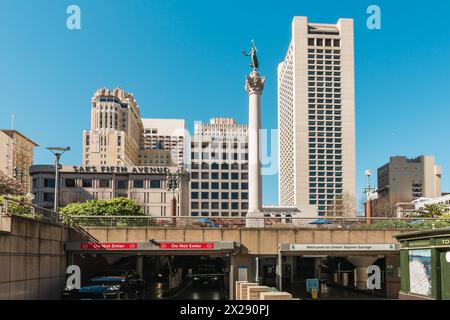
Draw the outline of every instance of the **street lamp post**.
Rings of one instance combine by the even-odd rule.
[[[174,218],[176,215],[176,204],[175,191],[179,189],[180,188],[181,180],[181,171],[179,167],[175,172],[168,172],[166,178],[167,190],[172,191],[171,210],[171,214]]]
[[[375,188],[372,188],[370,182],[371,170],[366,170],[365,172],[365,176],[367,176],[368,180],[368,186],[363,188],[363,192],[366,193],[365,214],[366,212],[366,223],[371,225],[372,221],[372,208],[373,210],[372,203],[372,192],[376,190]]]
[[[54,212],[58,212],[59,206],[59,171],[60,159],[63,154],[67,151],[70,151],[70,147],[47,147],[46,149],[50,151],[54,154],[55,158],[55,185],[54,206]]]

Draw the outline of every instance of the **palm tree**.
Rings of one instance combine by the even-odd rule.
[[[444,205],[438,204],[429,204],[422,207],[424,208],[419,209],[417,213],[422,217],[436,218],[441,216],[449,211],[449,207]]]

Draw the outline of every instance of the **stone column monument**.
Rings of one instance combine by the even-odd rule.
[[[256,53],[257,49],[253,41],[252,44],[252,49],[249,54],[242,52],[246,55],[251,57],[251,63],[250,65],[253,69],[251,73],[247,76],[246,81],[245,88],[249,96],[249,116],[248,123],[249,171],[249,202],[247,218],[256,217],[264,217],[261,211],[262,205],[262,196],[260,144],[261,114],[261,95],[264,88],[265,78],[260,76],[258,70],[259,65]],[[264,227],[264,219],[247,219],[246,227]]]

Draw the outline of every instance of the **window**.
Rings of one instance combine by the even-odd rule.
[[[201,174],[201,178],[204,179],[209,179],[209,173],[207,172],[202,172]]]
[[[248,203],[247,202],[243,202],[242,204],[241,202],[241,209],[248,209]]]
[[[211,195],[211,199],[219,199],[219,193],[217,192],[212,192]]]
[[[120,189],[127,189],[128,187],[128,181],[126,180],[118,180],[117,183],[117,188]]]
[[[231,199],[239,199],[239,193],[235,192],[231,193]]]
[[[199,207],[199,203],[197,202],[191,202],[191,209],[198,209]]]
[[[239,189],[239,183],[231,183],[231,189],[235,190]]]
[[[209,199],[209,192],[202,192],[201,194],[201,198],[204,199]]]
[[[53,202],[54,200],[54,193],[49,193],[45,192],[44,195],[44,201],[49,202]]]
[[[248,193],[244,192],[246,193],[242,193],[241,196],[242,199],[248,199]]]
[[[224,202],[222,203],[221,204],[221,208],[224,209],[228,209],[229,208],[228,203]]]
[[[211,189],[215,189],[215,190],[219,189],[219,183],[217,182],[212,182],[211,185]]]
[[[82,179],[82,187],[85,188],[92,188],[93,186],[93,184],[92,179]]]
[[[239,209],[239,203],[238,202],[234,202],[231,204],[231,208],[234,209]]]
[[[232,173],[231,175],[231,179],[236,180],[240,179],[239,178],[239,173]]]
[[[212,202],[211,205],[211,209],[219,209],[219,203],[217,202]]]
[[[137,189],[145,188],[144,187],[144,180],[133,180],[133,187]]]
[[[248,183],[241,183],[241,189],[247,190],[248,188]]]
[[[99,182],[99,187],[102,188],[110,188],[110,180],[108,179],[100,179]]]
[[[222,182],[221,184],[221,188],[224,189],[228,189],[229,188],[229,184],[225,182]]]
[[[45,178],[44,181],[44,187],[49,188],[54,188],[55,186],[55,179],[51,178]]]
[[[199,197],[199,193],[197,192],[191,192],[191,199],[198,199]]]
[[[226,192],[222,192],[221,195],[221,199],[226,199],[224,200],[229,199],[229,194]]]
[[[199,183],[197,182],[192,182],[191,184],[191,188],[194,189],[199,189]]]
[[[226,172],[222,172],[221,174],[221,178],[224,179],[229,179],[229,174]]]
[[[75,179],[65,179],[65,187],[68,188],[74,188],[76,186]]]
[[[209,183],[207,182],[202,182],[201,184],[201,188],[204,189],[209,189]]]
[[[161,187],[161,180],[150,180],[150,188],[155,189],[160,189]]]
[[[194,179],[198,179],[199,177],[199,173],[197,172],[192,172],[191,174],[191,178]]]

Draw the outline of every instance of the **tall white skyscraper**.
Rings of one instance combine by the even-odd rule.
[[[279,179],[279,201],[281,206],[297,206],[307,215],[356,215],[355,178],[356,171],[355,152],[355,107],[354,48],[353,19],[341,19],[335,24],[324,24],[308,23],[307,17],[294,17],[292,24],[292,37],[285,59],[278,67],[278,106],[280,170]]]

